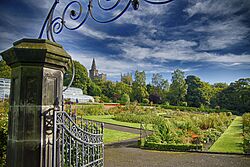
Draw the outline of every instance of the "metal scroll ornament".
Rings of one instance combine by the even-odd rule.
[[[45,20],[40,33],[39,38],[42,38],[45,33],[47,37],[51,41],[55,42],[54,34],[60,34],[63,29],[74,30],[79,28],[86,22],[89,17],[93,19],[95,22],[102,23],[108,23],[118,19],[120,17],[126,12],[131,4],[134,10],[139,10],[139,0],[68,0],[67,3],[63,1],[55,0]],[[113,12],[118,8],[118,13],[116,10],[116,14],[111,14],[111,18],[105,19],[101,19],[96,16],[101,12]],[[166,4],[174,0],[153,1],[146,0],[140,0],[147,3],[152,4]],[[63,10],[62,14],[55,16],[61,10]],[[59,4],[63,4],[64,8],[58,7]],[[76,22],[73,25],[72,22]],[[95,9],[92,8],[95,7]]]

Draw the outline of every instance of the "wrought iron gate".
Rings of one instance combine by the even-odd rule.
[[[53,144],[53,167],[104,167],[104,153],[103,132],[103,123],[96,122],[82,119],[76,119],[70,116],[64,111],[54,111],[54,117]]]

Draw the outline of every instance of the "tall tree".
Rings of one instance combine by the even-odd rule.
[[[135,82],[139,84],[137,85],[145,86],[146,84],[146,76],[145,71],[139,72],[137,69],[135,72]]]
[[[132,92],[131,97],[132,101],[138,100],[136,101],[141,102],[144,98],[148,98],[148,94],[146,86],[146,75],[144,71],[141,72],[137,71],[135,73],[135,80],[132,85]]]
[[[237,80],[239,81],[233,82],[225,89],[220,92],[218,96],[219,100],[219,106],[221,106],[223,108],[234,110],[236,110],[242,113],[250,111],[250,78],[245,78],[241,79]]]
[[[192,75],[188,75],[186,79],[186,82],[188,86],[187,92],[186,99],[188,106],[196,107],[200,107],[203,105],[208,106],[210,103],[210,99],[212,95],[212,89],[211,85],[205,82],[201,81],[199,77]]]
[[[100,87],[93,82],[91,82],[88,88],[88,94],[92,96],[101,96],[102,95],[102,91]]]
[[[147,86],[147,88],[151,88],[148,90],[149,94],[149,100],[156,104],[162,103],[165,100],[166,94],[169,88],[169,85],[168,80],[163,79],[162,75],[158,73],[154,73],[156,74],[153,74],[152,81],[152,85],[151,87]]]
[[[210,100],[210,107],[215,108],[215,107],[219,107],[219,96],[220,92],[227,88],[228,86],[228,84],[226,83],[216,83],[212,85],[212,91],[213,89],[212,94],[212,96]]]
[[[72,87],[76,87],[82,89],[83,93],[85,94],[89,93],[87,91],[89,86],[91,82],[90,78],[89,80],[87,69],[81,64],[77,61],[73,61],[75,69],[75,76],[74,80],[72,84]],[[70,83],[72,76],[72,67],[70,67],[66,72],[64,76],[64,86],[66,86]]]
[[[186,99],[188,106],[195,107],[200,107],[202,103],[201,102],[201,98],[202,94],[201,90],[202,86],[202,83],[199,77],[191,75],[186,77],[186,82],[188,86],[187,92]]]
[[[152,85],[156,88],[162,90],[167,90],[169,89],[169,85],[168,80],[165,80],[161,74],[157,73],[155,73],[154,75],[153,73],[152,81]]]
[[[181,105],[183,101],[184,103],[185,101],[185,97],[187,93],[187,85],[185,79],[184,72],[178,69],[172,73],[172,83],[171,83],[169,91],[168,96],[170,103],[170,104],[177,105]]]

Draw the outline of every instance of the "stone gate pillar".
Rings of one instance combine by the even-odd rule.
[[[23,39],[14,43],[13,47],[0,54],[6,62],[12,68],[11,85],[10,105],[8,131],[7,162],[7,167],[51,167],[52,155],[52,129],[53,109],[55,101],[61,103],[63,84],[63,75],[68,66],[70,60],[70,56],[66,52],[61,45],[42,39]],[[46,114],[49,119],[45,119]]]

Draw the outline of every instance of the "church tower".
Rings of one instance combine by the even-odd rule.
[[[93,58],[91,69],[89,71],[89,78],[90,76],[91,80],[98,79],[105,81],[106,81],[106,76],[107,78],[106,74],[103,73],[99,74],[96,66],[95,59]]]
[[[98,77],[98,71],[96,67],[95,59],[93,58],[91,69],[89,71],[89,76],[91,79],[92,80],[97,77]]]

